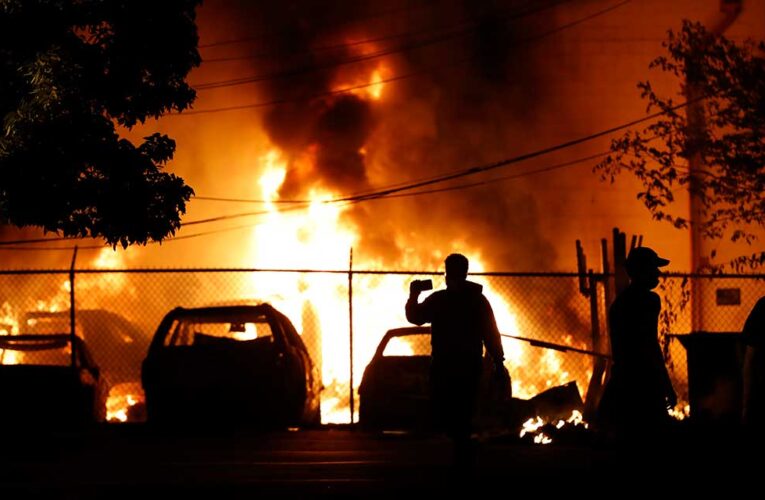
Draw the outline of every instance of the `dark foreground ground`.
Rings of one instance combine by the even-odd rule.
[[[636,491],[651,491],[664,497],[663,493],[684,497],[695,492],[725,491],[728,497],[742,490],[759,497],[757,488],[765,472],[765,458],[756,439],[739,429],[695,429],[687,425],[675,429],[663,442],[647,436],[621,446],[588,433],[565,436],[548,445],[534,445],[510,435],[482,435],[473,471],[454,469],[449,441],[437,435],[367,433],[348,427],[262,433],[233,431],[160,433],[145,426],[106,425],[89,431],[36,434],[29,430],[5,428],[0,439],[0,498],[46,497],[51,498],[274,498],[428,498],[432,495],[510,497],[566,494],[633,498]]]

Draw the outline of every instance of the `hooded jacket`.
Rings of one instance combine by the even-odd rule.
[[[443,361],[475,360],[480,361],[484,345],[496,364],[502,364],[504,355],[499,332],[491,306],[482,292],[482,285],[470,281],[466,281],[457,286],[451,286],[444,290],[436,291],[419,304],[413,296],[408,300],[406,306],[406,318],[412,323],[418,325],[431,322],[432,332],[431,339],[433,363]]]

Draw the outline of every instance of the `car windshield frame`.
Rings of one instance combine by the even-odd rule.
[[[0,351],[31,352],[40,352],[71,348],[72,338],[71,334],[22,334],[18,335],[0,335]],[[81,338],[75,336],[75,355],[74,364],[72,364],[71,350],[66,354],[68,363],[22,363],[9,364],[3,366],[52,366],[69,367],[91,369],[97,367]]]
[[[195,345],[197,337],[236,341],[244,341],[274,337],[273,333],[272,322],[264,315],[255,318],[251,317],[244,318],[240,317],[219,317],[184,315],[174,319],[170,325],[170,330],[166,336],[164,345],[167,347],[189,345]]]
[[[421,335],[425,335],[430,336],[432,331],[430,326],[414,326],[410,327],[405,327],[388,330],[378,345],[374,358],[390,357],[391,355],[384,355],[385,350],[392,339],[399,338],[403,338],[408,336]]]
[[[189,318],[197,319],[201,322],[208,320],[212,323],[218,322],[225,323],[237,322],[242,323],[267,323],[271,331],[271,341],[278,346],[284,346],[286,341],[284,333],[273,308],[266,304],[251,306],[224,306],[193,308],[177,308],[168,313],[162,321],[153,338],[150,348],[150,352],[153,350],[187,346],[191,346],[193,342],[182,344],[175,343],[175,339],[171,338],[175,333],[174,324],[179,321],[185,321]],[[232,337],[228,337],[235,341]]]

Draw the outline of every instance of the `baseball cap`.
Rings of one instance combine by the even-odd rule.
[[[669,260],[659,257],[657,253],[652,249],[647,247],[637,247],[632,249],[627,257],[625,264],[628,269],[634,269],[652,267],[663,267],[669,264]]]

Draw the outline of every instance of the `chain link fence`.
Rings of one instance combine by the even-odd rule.
[[[441,274],[397,271],[275,271],[227,269],[90,270],[75,271],[0,271],[0,334],[69,333],[72,277],[74,282],[75,331],[85,342],[110,385],[104,418],[111,422],[143,420],[140,369],[151,338],[164,315],[177,306],[189,307],[268,302],[291,319],[323,376],[322,422],[347,422],[358,417],[358,387],[364,371],[385,332],[408,324],[403,311],[411,279],[433,278],[435,290],[445,286]],[[605,284],[608,277],[595,275],[595,301],[581,293],[577,273],[486,273],[471,275],[470,279],[483,285],[499,324],[515,397],[527,399],[547,389],[575,381],[584,399],[597,358],[589,353],[608,353]],[[664,278],[657,291],[662,297],[661,338],[678,394],[687,401],[688,374],[685,350],[674,335],[696,331],[739,332],[755,301],[765,294],[765,280],[760,276],[718,276],[701,278],[673,275]],[[1,364],[24,363],[24,353],[0,350]],[[593,341],[593,318],[602,341]],[[414,346],[419,353],[429,346]]]
[[[657,291],[662,298],[662,312],[660,318],[660,339],[676,391],[683,401],[689,401],[689,350],[693,348],[699,369],[704,368],[705,372],[699,383],[710,387],[701,387],[712,402],[715,392],[740,392],[739,382],[730,382],[740,376],[738,372],[743,356],[743,346],[738,337],[750,312],[759,298],[765,296],[765,275],[713,275],[709,276],[670,274],[663,278]],[[738,403],[725,401],[731,412]],[[725,388],[725,383],[733,383],[732,387]],[[687,335],[705,333],[691,338]]]

